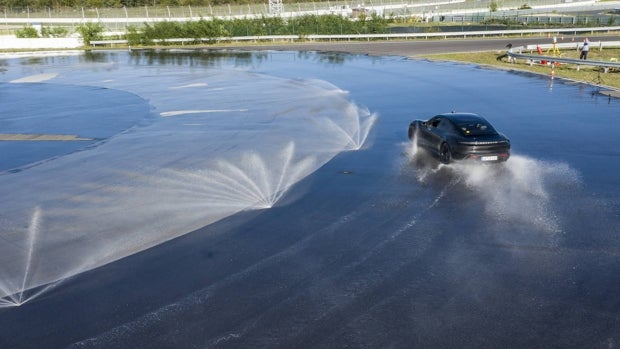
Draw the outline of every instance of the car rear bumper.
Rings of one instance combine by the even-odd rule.
[[[508,160],[510,156],[510,147],[504,144],[500,146],[499,145],[481,146],[460,146],[456,147],[455,152],[455,158],[460,159],[466,159],[484,162],[500,162]]]
[[[502,162],[507,161],[510,156],[510,152],[501,152],[503,153],[485,154],[467,154],[464,158],[464,159],[484,162]]]

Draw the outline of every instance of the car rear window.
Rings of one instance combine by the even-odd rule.
[[[470,121],[462,121],[457,124],[458,129],[462,132],[463,135],[467,136],[471,136],[488,135],[495,134],[496,132],[492,126],[486,122],[479,120],[474,120]]]

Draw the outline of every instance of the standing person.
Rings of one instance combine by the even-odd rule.
[[[512,50],[512,46],[514,46],[510,43],[509,42],[506,46],[508,49],[505,54],[501,55],[496,58],[497,61],[501,61],[502,59],[507,57],[508,58],[508,62],[513,63],[515,63],[515,59],[511,56],[508,54],[513,52]]]
[[[586,60],[589,50],[589,42],[587,38],[583,40],[585,41],[580,49],[581,52],[580,57],[579,59]]]
[[[509,43],[505,46],[508,48],[507,52],[508,58],[508,62],[512,63],[516,63],[516,59],[511,55],[513,52],[513,45],[510,43]]]

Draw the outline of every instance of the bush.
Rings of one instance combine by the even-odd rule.
[[[41,31],[41,36],[46,37],[52,37],[56,38],[60,37],[64,37],[68,36],[69,32],[67,28],[61,27],[43,27]]]
[[[202,18],[198,21],[182,22],[168,22],[170,21],[157,22],[152,24],[146,23],[141,32],[134,26],[127,27],[127,32],[126,37],[129,45],[148,45],[153,44],[157,39],[159,43],[165,45],[167,39],[180,38],[193,38],[198,42],[202,39],[213,39],[217,37],[229,36],[229,32],[225,28],[223,20],[216,19],[208,20]]]
[[[166,45],[166,40],[177,38],[192,38],[197,43],[205,39],[211,41],[218,37],[243,36],[288,35],[297,35],[301,37],[311,34],[348,34],[371,33],[386,33],[390,20],[372,13],[370,17],[362,16],[356,21],[337,15],[305,15],[288,19],[276,17],[249,18],[225,20],[215,18],[209,19],[202,18],[198,21],[180,22],[169,21],[150,23],[145,23],[143,27],[139,29],[134,26],[127,26],[125,37],[130,46],[159,44]]]
[[[36,38],[40,37],[38,32],[34,27],[29,25],[29,26],[24,27],[21,29],[16,30],[15,34],[17,38]]]
[[[84,45],[90,45],[91,41],[96,40],[102,40],[102,34],[104,30],[104,26],[100,23],[88,22],[79,26],[76,31],[80,34],[83,40]]]
[[[149,40],[143,32],[139,31],[137,27],[132,25],[127,27],[127,32],[125,36],[129,46],[145,45],[149,45],[152,44],[152,40]]]

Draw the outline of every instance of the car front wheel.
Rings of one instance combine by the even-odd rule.
[[[440,161],[444,164],[448,164],[451,162],[452,156],[450,148],[448,144],[446,143],[442,143],[440,147],[439,158]]]

